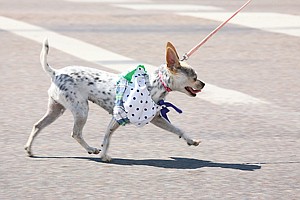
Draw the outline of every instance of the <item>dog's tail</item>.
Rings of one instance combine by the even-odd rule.
[[[55,70],[52,68],[50,66],[47,61],[47,57],[49,50],[48,39],[46,38],[43,43],[42,51],[41,52],[40,57],[40,61],[43,68],[45,72],[51,76],[51,78],[55,76]]]

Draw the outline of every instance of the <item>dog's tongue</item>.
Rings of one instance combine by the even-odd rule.
[[[187,87],[189,91],[193,94],[197,94],[198,93],[202,91],[200,90],[195,90],[191,87]]]
[[[201,93],[201,90],[197,90],[191,89],[191,92],[195,94],[199,93],[200,91]]]

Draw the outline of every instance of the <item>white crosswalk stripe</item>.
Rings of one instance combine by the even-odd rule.
[[[229,23],[248,27],[258,29],[265,31],[284,34],[294,36],[300,37],[300,16],[285,14],[265,12],[242,12],[244,13],[239,13],[237,17],[233,18]],[[184,16],[188,16],[211,20],[219,21],[223,21],[229,17],[233,13],[223,12],[209,12],[203,13],[197,12],[182,12],[177,14]]]
[[[300,36],[300,16],[286,14],[267,12],[240,12],[236,17],[229,21],[229,23],[248,27],[270,32],[279,33],[285,34],[293,36]],[[227,18],[233,14],[230,12],[218,12],[224,10],[221,8],[212,6],[190,5],[178,4],[174,5],[164,4],[166,5],[158,4],[113,4],[114,6],[121,7],[128,9],[139,10],[156,10],[175,11],[175,14],[192,17],[205,19],[217,21],[223,21],[227,19]],[[195,12],[197,11],[210,11],[208,12]]]
[[[78,3],[129,3],[140,2],[138,3],[145,2],[150,2],[150,0],[64,0],[66,1]]]
[[[219,11],[224,9],[218,7],[212,6],[193,5],[191,4],[113,4],[113,6],[131,9],[138,10],[155,10],[174,11]]]
[[[144,64],[149,72],[155,71],[155,66],[136,61],[132,59],[115,53],[85,42],[69,37],[65,36],[43,28],[38,26],[33,25],[6,17],[0,16],[0,29],[2,29],[23,37],[37,42],[41,42],[46,37],[48,37],[50,41],[50,46],[57,49],[76,57],[89,62],[96,63],[107,68],[120,72],[120,64],[125,68],[131,68],[136,66],[140,64]],[[269,102],[262,100],[240,92],[223,88],[210,84],[206,84],[205,90],[199,95],[197,97],[211,103],[220,105],[222,104],[233,105],[256,104],[269,104]]]

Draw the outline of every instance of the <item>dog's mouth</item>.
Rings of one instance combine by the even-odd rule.
[[[185,86],[186,92],[187,90],[189,94],[194,97],[198,94],[197,93],[201,92],[201,90],[196,90],[191,87],[187,86],[186,88]]]

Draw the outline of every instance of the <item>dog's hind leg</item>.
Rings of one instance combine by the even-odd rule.
[[[186,141],[188,145],[191,145],[198,146],[200,142],[200,140],[196,140],[192,139],[184,132],[180,129],[175,126],[160,116],[156,116],[151,122],[152,124],[156,125],[156,126],[168,131],[176,134],[181,138],[182,138]]]
[[[114,131],[120,126],[117,121],[113,118],[112,119],[110,122],[109,126],[107,128],[102,145],[101,157],[102,161],[106,162],[110,162],[111,160],[111,159],[107,154],[107,153],[109,146],[111,137]]]
[[[88,106],[88,102],[86,101],[84,102],[78,102],[76,106],[73,107],[73,109],[71,109],[71,111],[74,117],[74,124],[73,129],[72,136],[86,151],[90,154],[99,154],[99,149],[92,147],[87,144],[83,138],[82,133],[83,128],[87,120],[89,107]]]
[[[32,156],[32,149],[31,151],[32,144],[35,138],[41,130],[52,123],[60,116],[64,113],[65,109],[63,106],[55,101],[50,97],[49,96],[48,107],[46,114],[38,121],[38,122],[34,124],[33,128],[27,142],[25,146],[25,150],[26,150],[29,156]]]

